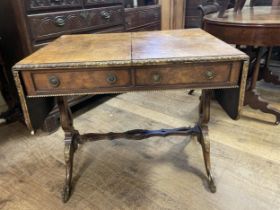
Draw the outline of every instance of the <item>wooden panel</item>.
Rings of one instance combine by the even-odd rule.
[[[185,27],[188,28],[200,28],[201,26],[202,21],[200,16],[186,16],[185,23]]]
[[[38,40],[42,40],[47,39],[61,35],[67,33],[71,33],[83,31],[96,28],[108,27],[111,26],[121,24],[123,23],[123,10],[121,6],[114,6],[116,7],[102,8],[93,9],[85,10],[80,10],[63,12],[59,12],[35,15],[29,15],[28,17],[33,39]]]
[[[205,4],[206,2],[206,0],[189,0],[187,1],[186,2],[186,6],[185,23],[185,28],[197,28],[201,27],[201,14],[198,8],[198,5]]]
[[[125,29],[123,25],[119,25],[117,26],[107,28],[90,31],[85,32],[89,34],[108,33],[112,33],[121,32],[125,31]],[[45,46],[51,42],[54,41],[55,37],[54,39],[48,40],[44,42],[42,42],[38,44],[34,44],[33,46],[33,50],[35,51]]]
[[[82,6],[82,0],[24,0],[26,7],[28,11],[33,11],[48,10],[57,9],[74,8],[81,8]]]
[[[125,9],[125,14],[126,30],[131,30],[131,29],[147,25],[148,24],[155,22],[159,22],[161,17],[160,16],[161,12],[160,11],[160,6],[158,5],[154,6],[152,6],[133,8]]]
[[[133,28],[129,30],[126,31],[129,31],[135,32],[138,31],[152,31],[161,30],[161,22],[157,22],[150,24],[136,28]]]
[[[86,6],[102,6],[107,5],[118,4],[122,4],[123,2],[123,0],[84,0],[85,7]]]

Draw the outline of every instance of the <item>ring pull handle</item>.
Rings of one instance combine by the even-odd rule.
[[[106,11],[102,11],[101,14],[101,15],[104,19],[109,20],[111,18],[111,14],[110,13]]]
[[[211,70],[207,70],[205,73],[205,75],[206,79],[211,80],[215,78],[216,77],[216,73]]]
[[[60,16],[59,16],[55,18],[55,22],[56,26],[61,27],[63,27],[65,24],[65,20]]]
[[[56,76],[50,76],[48,79],[51,86],[56,88],[57,87],[60,85],[60,81],[58,77]]]
[[[110,84],[115,84],[117,82],[117,78],[115,74],[110,73],[110,75],[109,73],[106,79],[106,81]]]

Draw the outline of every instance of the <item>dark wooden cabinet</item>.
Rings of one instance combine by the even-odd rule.
[[[221,5],[226,1],[224,0],[186,0],[186,7],[185,24],[185,28],[200,28],[202,23],[202,14],[200,10],[198,8],[199,5],[203,5],[203,6],[207,5],[211,5],[216,4]],[[232,8],[234,4],[235,1],[234,0],[230,0],[229,7],[230,8]],[[258,0],[256,1],[260,1],[262,0]]]
[[[1,35],[0,45],[6,65],[11,84],[11,95],[19,106],[19,99],[13,79],[11,68],[16,62],[29,55],[46,44],[64,34],[94,33],[120,32],[125,30],[124,23],[124,11],[123,0],[11,0],[1,0],[0,3],[0,37]],[[37,129],[41,127],[50,132],[58,126],[58,114],[55,109],[53,98],[37,99],[32,99],[24,98],[21,102],[24,108],[23,111],[27,125],[32,130]],[[68,100],[74,105],[90,97],[73,97]]]
[[[186,0],[186,8],[185,23],[185,27],[188,28],[199,28],[201,25],[201,14],[199,10],[198,9],[198,5],[206,4],[207,0]]]
[[[38,43],[38,42],[55,38],[64,34],[75,33],[84,33],[88,32],[92,30],[114,26],[123,24],[123,6],[113,6],[111,7],[102,8],[83,9],[68,11],[54,12],[39,14],[32,14],[27,16],[27,21],[30,27],[30,34],[33,39],[34,44]]]
[[[161,26],[161,14],[160,5],[153,5],[149,6],[145,6],[133,8],[126,8],[125,11],[125,21],[126,31],[143,31],[160,30]]]
[[[126,31],[145,31],[160,30],[161,28],[161,8],[157,0],[136,0],[138,1],[130,0],[125,0],[125,23]]]

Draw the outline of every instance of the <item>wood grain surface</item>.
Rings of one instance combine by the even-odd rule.
[[[189,29],[187,30],[181,30],[123,33],[98,34],[84,35],[65,35],[21,61],[14,66],[15,70],[23,69],[27,70],[43,68],[44,69],[63,68],[78,68],[108,66],[125,66],[133,64],[137,65],[152,64],[159,65],[168,62],[174,63],[174,61],[187,62],[197,61],[202,62],[206,60],[214,62],[224,60],[247,60],[247,55],[200,29]]]
[[[75,155],[74,180],[75,188],[73,196],[67,204],[62,203],[60,194],[65,174],[63,154],[63,133],[61,129],[52,135],[47,136],[41,133],[31,136],[22,124],[16,123],[0,128],[0,209],[6,210],[23,209],[33,210],[42,209],[81,209],[108,210],[113,209],[134,210],[157,210],[161,209],[196,210],[206,209],[231,210],[278,210],[280,205],[280,187],[279,183],[280,159],[279,153],[280,143],[279,139],[280,133],[279,127],[272,125],[274,117],[246,108],[240,120],[235,122],[227,116],[217,103],[212,102],[212,118],[209,125],[210,130],[212,166],[217,185],[217,193],[213,194],[208,191],[204,170],[200,145],[194,140],[182,137],[154,138],[138,142],[129,141],[122,139],[111,142],[105,141],[90,143],[80,147]],[[93,132],[124,131],[128,129],[142,128],[157,129],[164,127],[169,128],[185,126],[197,121],[199,91],[193,96],[187,96],[187,91],[164,91],[155,93],[135,93],[122,94],[87,112],[75,117],[75,125],[82,132]],[[273,106],[280,109],[280,102],[279,89],[273,89],[269,86],[262,90],[262,94],[274,102]]]
[[[221,18],[217,18],[217,14],[216,13],[208,15],[203,18],[207,20],[208,21],[216,21],[214,22],[220,21],[221,23],[232,24],[237,24],[240,26],[241,24],[246,25],[252,25],[261,26],[261,24],[267,24],[271,25],[276,24],[280,24],[280,7],[262,6],[257,6],[252,8],[250,7],[244,7],[242,11],[240,11],[240,14],[236,14],[233,9],[228,10],[225,12],[225,16]]]
[[[19,62],[19,65],[30,64],[28,65],[45,64],[71,63],[94,62],[121,61],[130,63],[131,59],[131,33],[114,33],[112,34],[93,34],[71,35],[66,35],[62,36],[47,46],[41,49]]]
[[[138,60],[149,60],[158,59],[162,60],[175,58],[190,61],[195,59],[198,60],[198,58],[203,61],[203,57],[212,57],[213,60],[220,58],[231,56],[245,56],[242,52],[200,29],[190,29],[186,30],[176,30],[164,31],[142,32],[132,34],[132,58],[134,63],[137,63]]]

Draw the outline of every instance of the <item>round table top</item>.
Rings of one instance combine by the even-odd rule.
[[[257,6],[253,7],[244,7],[242,11],[239,13],[234,12],[233,9],[227,10],[223,18],[218,18],[216,13],[204,16],[204,20],[207,22],[214,22],[218,24],[239,25],[251,25],[258,26],[258,25],[263,27],[265,25],[275,25],[279,27],[280,23],[280,7],[264,6]]]

